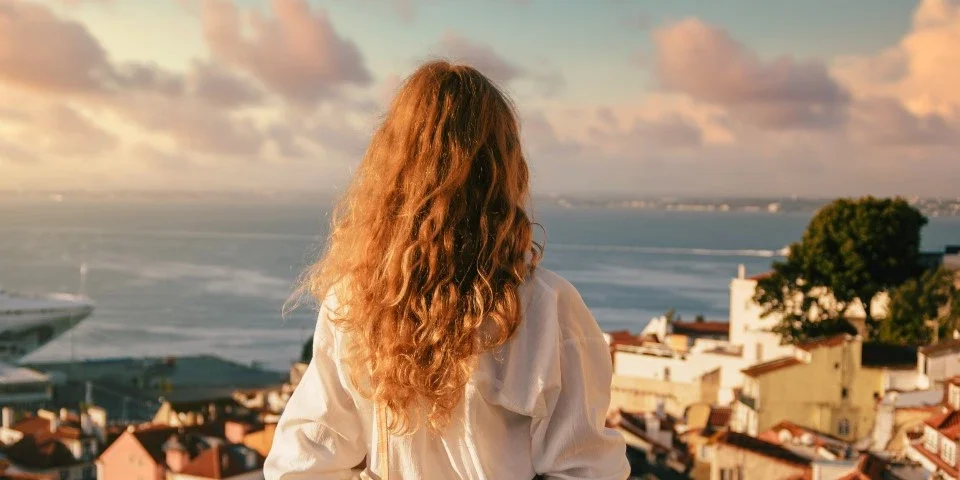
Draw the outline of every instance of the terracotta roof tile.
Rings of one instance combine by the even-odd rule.
[[[920,453],[930,461],[937,465],[939,469],[954,477],[958,476],[958,469],[942,460],[939,455],[928,451],[921,446],[918,446],[912,450]]]
[[[262,464],[262,458],[255,456],[253,466],[248,466],[246,458],[240,453],[228,446],[216,444],[201,453],[188,464],[180,473],[184,475],[190,475],[203,478],[216,479],[223,479],[243,474],[260,468]],[[250,450],[251,454],[256,455],[254,451]]]
[[[50,432],[50,420],[39,416],[30,416],[14,424],[11,428],[20,432],[25,435],[44,436],[44,437],[51,436],[66,439],[80,439],[83,435],[79,426],[72,422],[61,423],[58,427],[56,432]]]
[[[935,429],[940,430],[947,429],[956,425],[960,424],[960,411],[949,411],[929,418],[924,421],[925,424],[930,426]]]
[[[728,426],[732,416],[732,408],[728,407],[711,407],[707,422],[707,425],[714,427],[723,428]]]
[[[761,273],[748,277],[747,276],[747,280],[752,280],[757,281],[766,279],[771,277],[774,273],[774,271],[768,271],[766,272]]]
[[[73,455],[69,448],[55,438],[49,437],[39,439],[31,435],[27,435],[15,443],[3,449],[8,459],[18,465],[32,469],[44,469],[70,466],[80,463]]]
[[[729,331],[729,323],[724,321],[711,321],[697,322],[675,322],[672,327],[675,334],[698,335],[728,335]]]
[[[794,366],[804,364],[804,362],[794,357],[783,357],[773,360],[757,364],[742,370],[743,374],[751,377],[755,377]]]

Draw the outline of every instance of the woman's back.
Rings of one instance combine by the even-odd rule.
[[[529,212],[529,170],[521,148],[519,125],[512,104],[490,80],[471,67],[435,62],[422,66],[403,84],[376,132],[349,188],[332,218],[326,253],[304,276],[303,288],[320,306],[313,360],[282,416],[266,470],[268,479],[343,478],[365,459],[374,471],[402,478],[526,478],[538,474],[556,474],[562,478],[625,478],[624,441],[603,428],[610,387],[610,356],[600,331],[573,287],[558,276],[537,268],[543,248],[535,242]]]
[[[446,429],[436,434],[424,426],[408,436],[387,435],[389,460],[383,463],[379,457],[377,418],[374,404],[354,390],[342,362],[337,361],[350,341],[324,317],[336,307],[334,298],[322,309],[314,339],[314,358],[284,412],[265,470],[266,479],[347,479],[365,459],[379,478],[386,477],[376,467],[388,464],[391,479],[527,479],[537,474],[566,479],[625,479],[629,473],[622,436],[604,425],[611,375],[609,348],[599,328],[574,287],[554,273],[539,267],[521,288],[523,319],[513,337],[501,347],[481,354],[460,403]]]

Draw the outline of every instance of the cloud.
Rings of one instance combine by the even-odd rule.
[[[270,4],[273,15],[269,16],[256,11],[242,11],[226,0],[207,0],[202,11],[204,35],[212,54],[217,60],[241,69],[256,78],[272,91],[290,102],[314,104],[335,94],[340,87],[351,84],[364,86],[370,83],[371,77],[355,44],[337,34],[324,10],[314,10],[303,0],[272,0]]]
[[[934,113],[953,118],[960,117],[960,55],[960,2],[953,0],[923,0],[915,11],[910,31],[895,45],[875,55],[838,58],[832,65],[832,71],[853,91],[865,96],[888,96],[899,100],[913,113],[922,115]]]
[[[196,98],[222,108],[233,108],[256,105],[264,101],[264,95],[262,91],[244,78],[216,63],[202,62],[198,61],[193,63],[192,69],[187,78],[187,88]]]
[[[6,163],[27,164],[37,163],[38,157],[33,153],[28,151],[16,144],[0,139],[0,164]]]
[[[105,83],[113,78],[113,72],[103,48],[82,24],[58,17],[45,7],[31,3],[15,1],[0,3],[0,80],[36,90],[56,92],[88,92],[102,90]]]
[[[774,129],[786,129],[800,127],[827,127],[842,122],[849,99],[849,93],[833,79],[822,62],[811,60],[799,61],[787,55],[767,60],[760,57],[721,29],[708,25],[697,19],[688,19],[656,30],[653,34],[656,51],[654,64],[656,77],[662,88],[687,95],[699,101],[722,106],[746,122]]]
[[[871,98],[854,103],[850,132],[854,140],[870,145],[910,147],[923,146],[939,146],[960,145],[960,132],[949,121],[937,113],[915,114],[906,109],[900,101],[890,98]]]
[[[525,68],[509,60],[501,55],[488,44],[472,40],[452,31],[446,31],[431,50],[454,62],[464,63],[472,66],[498,84],[505,85],[520,81],[529,81],[533,83],[537,94],[548,97],[556,95],[563,89],[565,81],[560,71],[546,62],[542,62],[535,68]]]
[[[42,144],[46,146],[47,150],[61,156],[86,156],[97,155],[114,149],[118,143],[117,139],[114,135],[100,127],[75,109],[65,105],[60,104],[52,107],[38,118],[31,128],[32,134]]]
[[[524,73],[521,67],[509,61],[500,55],[488,44],[473,41],[453,31],[446,31],[436,46],[437,50],[454,61],[467,63],[477,69],[497,83],[506,84],[521,77]]]
[[[264,133],[250,119],[232,115],[228,112],[210,108],[205,104],[187,99],[177,99],[161,96],[136,95],[128,97],[116,105],[128,119],[129,118],[148,131],[164,135],[172,139],[182,148],[199,153],[245,157],[252,157],[260,153],[265,137]]]

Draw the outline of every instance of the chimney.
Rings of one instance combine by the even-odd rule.
[[[93,436],[94,432],[93,427],[90,416],[87,412],[83,411],[80,415],[80,424],[81,430],[84,435]]]
[[[2,427],[7,428],[11,428],[14,422],[13,417],[13,410],[9,407],[2,407]]]
[[[737,278],[741,280],[745,279],[746,277],[746,268],[744,264],[739,264],[738,267],[738,274]]]
[[[67,409],[62,407],[59,411],[59,416],[60,422],[67,422],[69,417],[69,413]]]
[[[49,428],[51,433],[55,433],[58,429],[59,425],[59,417],[57,413],[47,410],[39,410],[37,415],[41,418],[48,420],[49,424]]]

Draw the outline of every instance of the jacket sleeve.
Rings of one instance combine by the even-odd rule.
[[[313,339],[313,357],[284,410],[278,423],[272,447],[264,466],[264,479],[269,480],[326,480],[355,478],[353,468],[362,462],[367,454],[362,424],[357,408],[338,371],[334,345],[333,327],[327,316],[329,311],[322,307]]]
[[[601,335],[590,334],[561,341],[559,352],[560,386],[544,393],[549,414],[531,421],[533,466],[537,473],[551,479],[564,479],[624,480],[629,476],[630,468],[626,458],[625,441],[620,433],[605,426],[606,413],[609,407],[612,370],[608,344]],[[569,302],[561,315],[574,315],[587,325],[586,329],[599,331],[593,318],[577,293]]]

